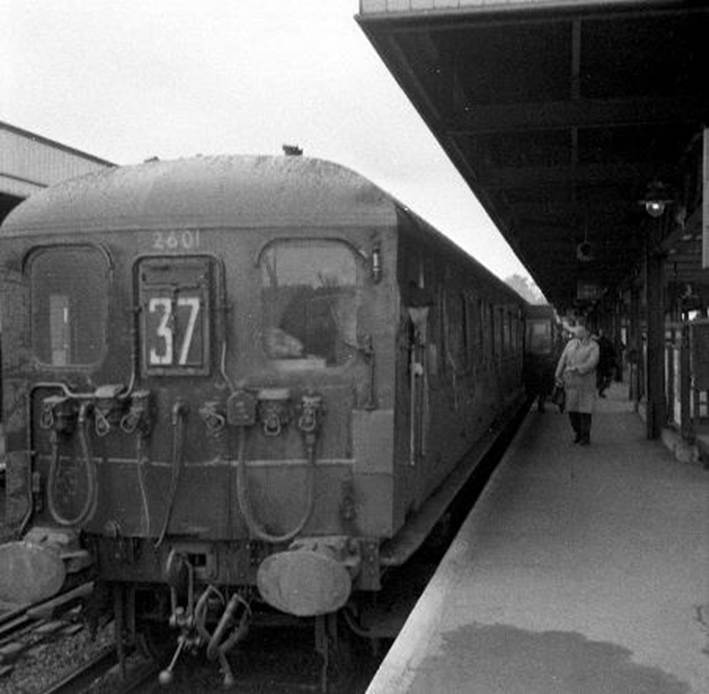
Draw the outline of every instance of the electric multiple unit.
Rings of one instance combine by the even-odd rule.
[[[298,616],[326,616],[356,601],[358,595],[380,589],[384,569],[406,561],[477,463],[474,452],[522,400],[523,300],[417,216],[361,176],[332,163],[299,157],[206,157],[109,169],[57,185],[31,197],[10,214],[0,231],[2,273],[4,412],[7,434],[7,520],[19,539],[0,548],[7,567],[0,581],[6,599],[34,599],[56,593],[76,572],[92,571],[99,586],[110,588],[129,635],[169,622],[189,647],[203,643],[221,659],[262,604]]]

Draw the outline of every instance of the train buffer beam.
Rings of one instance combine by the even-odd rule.
[[[29,604],[53,597],[62,589],[68,574],[76,573],[88,567],[91,563],[89,553],[79,547],[77,534],[70,530],[59,530],[51,528],[35,527],[30,530],[22,540],[9,542],[0,546],[0,601],[17,604]]]
[[[92,559],[88,551],[80,548],[76,531],[38,526],[33,528],[24,536],[23,541],[37,545],[50,547],[58,551],[65,568],[67,574],[77,573],[89,567],[92,563]]]

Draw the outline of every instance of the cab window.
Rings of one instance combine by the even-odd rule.
[[[87,365],[100,361],[106,342],[108,276],[106,259],[98,250],[89,246],[43,249],[32,257],[29,266],[31,293],[31,332],[33,352],[40,362],[58,367]]]
[[[325,368],[344,364],[355,354],[357,342],[357,320],[360,297],[361,272],[353,251],[344,243],[327,240],[285,240],[270,244],[260,256],[263,315],[263,348],[268,358],[283,368]]]

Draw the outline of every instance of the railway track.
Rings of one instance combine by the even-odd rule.
[[[129,656],[124,672],[119,669],[116,646],[112,639],[91,645],[83,620],[81,600],[92,594],[93,582],[87,582],[64,592],[56,597],[33,604],[13,607],[0,615],[0,693],[22,691],[46,694],[77,694],[94,691],[100,682],[102,691],[109,691],[113,694],[129,694],[139,688],[146,680],[157,677],[159,668],[156,664],[139,657]],[[60,651],[56,657],[62,669],[52,668],[46,664],[48,650],[55,646]],[[80,638],[82,643],[62,655],[61,641]],[[81,663],[67,672],[66,663],[81,659]],[[114,632],[110,623],[103,630],[107,635]],[[73,651],[82,651],[82,658],[72,658]],[[91,652],[87,660],[86,651]]]
[[[75,694],[89,689],[96,680],[104,676],[116,663],[116,647],[112,644],[102,649],[89,661],[66,675],[60,680],[43,690],[42,694]]]
[[[54,598],[34,605],[15,608],[0,615],[0,694],[19,691],[34,694],[75,694],[92,693],[129,694],[135,691],[154,691],[160,667],[134,653],[127,654],[124,671],[119,667],[112,628],[106,628],[103,640],[89,646],[88,633],[79,634],[83,628],[81,611],[76,605],[94,589],[90,582]],[[354,669],[349,673],[341,671],[332,683],[344,694],[362,694],[386,647],[406,619],[409,609],[427,583],[446,547],[504,450],[508,441],[504,440],[490,452],[489,459],[458,496],[450,509],[451,518],[439,543],[423,548],[414,562],[401,572],[401,586],[393,571],[389,577],[392,591],[382,590],[377,602],[387,618],[383,621],[365,610],[356,615],[345,615],[349,629],[364,639],[354,650]],[[250,694],[266,691],[282,694],[298,691],[322,692],[319,676],[320,658],[313,655],[300,631],[271,637],[264,632],[247,641],[231,657],[240,691]],[[222,689],[221,675],[213,664],[198,658],[179,664],[176,673],[175,691],[190,691],[216,692]],[[52,670],[42,648],[71,635],[84,637],[82,659],[63,654],[53,657],[64,672],[57,678],[58,667]],[[17,687],[11,679],[13,670],[45,669],[52,675],[39,685]],[[282,630],[265,627],[276,635]],[[67,663],[77,665],[67,672]],[[306,645],[300,651],[294,644]],[[146,685],[152,679],[153,687]]]
[[[107,644],[108,629],[102,628],[94,641],[85,626],[82,601],[93,591],[93,583],[87,582],[64,592],[54,598],[29,605],[15,607],[0,615],[0,692],[41,692],[73,663],[84,663]]]
[[[52,598],[29,605],[17,606],[0,615],[0,647],[3,645],[17,633],[26,627],[38,622],[49,619],[53,616],[69,609],[79,601],[92,593],[93,589],[93,582],[87,582],[68,590]]]
[[[148,680],[157,678],[159,668],[157,664],[139,657],[133,660],[129,657],[124,673],[120,670],[115,644],[111,644],[101,649],[88,661],[65,675],[62,679],[43,689],[41,694],[87,694],[98,690],[109,691],[113,694],[130,694],[138,689]]]

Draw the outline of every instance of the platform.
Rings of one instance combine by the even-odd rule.
[[[631,409],[621,385],[614,385],[606,400],[599,400],[588,448],[573,444],[567,416],[548,408],[546,413],[530,412],[515,439],[373,679],[367,694],[417,693],[522,694],[707,694],[709,685],[709,473],[699,465],[678,463],[661,443],[646,440],[643,422]]]

